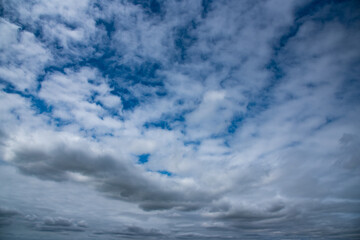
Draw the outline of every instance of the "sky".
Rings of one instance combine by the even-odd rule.
[[[128,0],[0,0],[0,238],[5,240],[90,239],[110,240],[121,239],[199,239],[360,239],[360,3],[356,0]]]

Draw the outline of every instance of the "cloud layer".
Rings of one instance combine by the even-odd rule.
[[[252,239],[317,238],[359,239],[360,209],[360,107],[360,43],[359,5],[357,1],[180,1],[4,1],[0,4],[0,53],[0,170],[4,184],[0,189],[0,233],[8,239],[63,239],[67,234],[79,239],[99,238],[104,239]]]

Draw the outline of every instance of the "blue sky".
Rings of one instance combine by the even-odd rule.
[[[360,14],[358,1],[264,0],[259,1],[205,0],[162,1],[158,0],[110,1],[80,0],[45,1],[2,0],[0,4],[0,180],[0,239],[11,239],[194,239],[358,239],[360,220],[360,80]]]

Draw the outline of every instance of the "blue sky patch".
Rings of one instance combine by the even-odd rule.
[[[142,155],[138,155],[138,163],[140,164],[144,164],[148,162],[150,155],[151,154],[140,154]]]
[[[170,176],[174,175],[170,172],[165,170],[160,170],[158,171],[157,172],[163,175]]]

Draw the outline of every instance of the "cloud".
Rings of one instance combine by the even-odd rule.
[[[160,239],[164,239],[162,238],[166,236],[158,230],[156,229],[146,229],[136,226],[127,226],[120,230],[107,231],[101,232],[97,232],[94,234],[99,235],[106,235],[117,236],[125,238],[135,238],[146,237],[151,239],[153,238]]]
[[[86,146],[86,142],[81,143],[79,140],[72,140],[68,137],[66,141],[57,143],[48,146],[48,148],[38,148],[36,143],[30,146],[15,150],[12,158],[7,160],[19,168],[24,174],[36,176],[42,179],[47,179],[55,181],[68,181],[73,180],[81,182],[86,182],[94,187],[107,196],[113,198],[133,202],[137,202],[142,209],[147,210],[158,210],[175,208],[179,210],[195,209],[200,208],[202,204],[206,202],[210,193],[197,189],[196,185],[183,183],[181,179],[166,177],[158,173],[146,172],[139,166],[135,166],[121,159],[116,159],[110,155],[106,155],[95,150],[91,151],[91,146]],[[68,141],[73,141],[71,148]],[[59,137],[51,136],[52,140]],[[81,150],[84,146],[88,151]],[[66,137],[60,135],[60,139]]]
[[[35,228],[39,231],[54,232],[70,231],[71,232],[80,232],[85,231],[86,225],[87,224],[83,221],[78,222],[78,223],[74,222],[74,220],[61,217],[54,217],[56,218],[51,217],[47,217],[39,224],[37,224]]]
[[[19,212],[14,210],[4,208],[0,208],[0,228],[3,228],[11,224],[12,223],[11,219],[14,217],[19,215]]]
[[[1,44],[0,51],[2,52],[0,72],[1,79],[11,83],[17,90],[24,91],[24,90],[33,91],[37,88],[36,81],[37,76],[41,74],[48,61],[50,61],[52,57],[50,52],[45,47],[31,32],[21,29],[21,27],[2,18],[0,20],[0,26],[1,30],[4,34],[5,38],[4,37]]]
[[[112,114],[116,114],[121,111],[121,99],[118,97],[110,94],[111,90],[108,85],[103,83],[99,75],[96,70],[84,67],[75,72],[65,69],[65,74],[61,74],[57,73],[49,75],[42,83],[39,95],[52,109],[52,117],[57,118],[62,122],[68,122],[72,123],[76,122],[87,129],[93,129],[97,128],[100,132],[105,126],[106,131],[108,127],[112,128],[121,127],[121,123],[112,117]],[[113,110],[109,113],[106,109]]]
[[[2,217],[6,218],[10,217],[15,216],[19,214],[18,212],[13,210],[5,209],[2,208],[0,211],[1,218]]]
[[[4,36],[0,41],[0,122],[0,169],[16,168],[20,173],[8,173],[15,179],[3,188],[0,203],[34,218],[36,229],[53,236],[51,232],[79,232],[79,236],[90,229],[98,236],[107,235],[125,238],[207,239],[320,238],[335,236],[341,238],[357,238],[359,218],[359,112],[359,23],[357,1],[328,2],[322,1],[153,1],[5,1],[0,20],[0,29]],[[89,198],[99,202],[95,217],[79,207],[90,203],[85,199],[77,198],[74,189],[87,189]],[[71,194],[61,195],[51,190],[50,186],[67,186]],[[28,211],[37,198],[50,208]],[[1,209],[5,223],[13,220],[22,223],[12,213]],[[46,189],[47,195],[35,196],[29,189]],[[74,220],[77,213],[85,216],[83,221]],[[15,232],[13,223],[6,231]],[[7,189],[12,186],[17,190],[12,193]],[[62,200],[69,209],[64,211]]]

